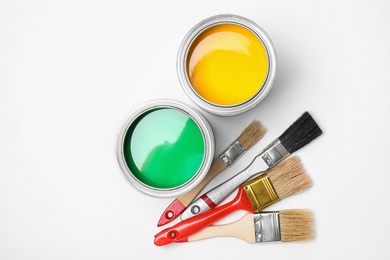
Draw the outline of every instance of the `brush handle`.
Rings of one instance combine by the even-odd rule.
[[[214,209],[185,220],[177,224],[158,233],[155,237],[154,243],[159,246],[165,245],[170,243],[177,242],[190,236],[211,225],[224,217],[237,210],[245,210],[253,213],[253,207],[244,190],[241,185],[235,198],[231,201]]]
[[[246,168],[221,184],[215,187],[206,193],[201,196],[196,200],[190,204],[181,216],[181,219],[184,220],[206,211],[215,207],[224,199],[230,194],[240,185],[250,178],[260,174],[269,168],[269,167],[262,158],[260,153],[252,161]]]
[[[218,157],[218,158],[214,160],[207,174],[201,182],[194,188],[190,191],[178,197],[180,201],[184,206],[188,206],[200,192],[208,183],[220,173],[225,170],[226,170],[228,166],[222,159]]]
[[[190,242],[214,237],[233,237],[241,239],[249,243],[255,243],[255,231],[254,218],[252,213],[248,213],[238,220],[234,222],[222,225],[210,226],[188,237],[186,242]]]

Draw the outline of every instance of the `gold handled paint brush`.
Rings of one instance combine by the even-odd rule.
[[[254,120],[246,127],[235,141],[217,158],[213,162],[207,174],[201,182],[197,186],[187,193],[176,198],[166,209],[161,216],[157,225],[158,226],[164,225],[170,222],[180,215],[195,198],[204,187],[214,178],[220,173],[226,169],[240,158],[244,153],[255,145],[266,133],[266,128],[258,120]]]
[[[253,213],[258,212],[282,199],[310,188],[312,184],[311,180],[306,173],[298,157],[292,157],[282,162],[266,173],[246,182],[239,186],[237,194],[235,198],[229,202],[225,204],[184,220],[169,228],[163,230],[155,235],[154,242],[158,247],[182,240],[200,231],[233,212],[239,210],[245,210]]]
[[[302,209],[291,209],[289,210],[274,211],[255,213],[257,214],[248,213],[238,220],[228,224],[212,226],[206,228],[178,242],[191,242],[208,238],[217,237],[233,237],[241,239],[249,243],[282,242],[293,242],[310,240],[314,238],[313,217],[311,211]]]

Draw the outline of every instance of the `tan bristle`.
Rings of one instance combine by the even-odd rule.
[[[293,210],[282,210],[279,212],[281,233],[281,241],[286,242],[303,241],[310,240],[314,238],[314,234],[313,219],[312,212],[308,210],[300,210],[297,209]]]
[[[272,169],[267,173],[278,195],[281,199],[300,192],[304,191],[308,189],[312,186],[312,182],[303,167],[300,160],[296,155],[282,162]]]
[[[267,130],[266,129],[258,120],[253,120],[240,135],[237,139],[237,140],[241,145],[244,149],[248,150],[249,149],[259,141],[265,134]]]

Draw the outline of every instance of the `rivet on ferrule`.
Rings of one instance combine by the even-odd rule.
[[[245,150],[240,143],[236,140],[220,155],[220,158],[229,166],[235,162],[244,152]]]

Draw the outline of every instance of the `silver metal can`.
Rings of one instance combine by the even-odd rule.
[[[189,191],[199,184],[208,172],[213,159],[215,148],[215,142],[212,128],[203,115],[189,106],[174,100],[153,100],[140,105],[128,114],[118,129],[115,146],[115,154],[120,171],[127,182],[138,191],[149,196],[161,198],[177,197]]]
[[[272,42],[270,38],[264,30],[254,22],[246,18],[237,15],[227,14],[222,14],[205,19],[193,27],[184,38],[179,49],[177,59],[177,71],[180,83],[184,91],[191,100],[202,109],[213,114],[221,116],[231,116],[240,114],[256,106],[270,91],[275,78],[277,67],[277,59],[275,50]],[[219,104],[206,99],[204,96],[200,95],[191,82],[188,75],[189,72],[187,66],[189,51],[196,38],[207,30],[218,25],[222,25],[225,24],[231,24],[243,27],[247,29],[251,32],[259,39],[265,50],[268,61],[268,66],[264,80],[258,87],[257,91],[247,99],[235,104]],[[213,73],[213,71],[207,71],[207,73]]]

